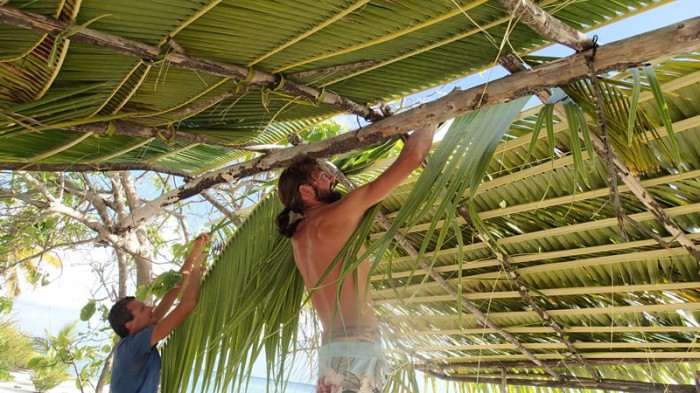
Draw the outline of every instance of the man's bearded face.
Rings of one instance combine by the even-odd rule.
[[[342,199],[342,194],[338,191],[334,189],[338,182],[333,176],[325,172],[320,172],[311,184],[315,192],[316,200],[327,203],[332,203]]]

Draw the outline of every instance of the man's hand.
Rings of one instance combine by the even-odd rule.
[[[207,244],[211,241],[211,239],[210,235],[206,233],[203,233],[199,235],[195,239],[192,252],[194,255],[195,251],[198,254],[204,253],[206,249]]]
[[[201,276],[202,262],[205,258],[204,250],[211,239],[210,235],[206,233],[202,233],[195,239],[192,250],[183,264],[180,270],[182,277],[181,282],[165,294],[158,305],[154,309],[153,313],[157,320],[162,319],[171,307],[181,292],[183,292],[190,284],[190,280],[193,275],[193,270],[197,270],[197,277]],[[196,280],[201,280],[199,277]]]
[[[184,275],[189,275],[192,269],[194,263],[199,263],[201,267],[201,264],[206,248],[211,239],[210,235],[206,233],[202,233],[196,237],[193,244],[192,250],[183,264],[180,271]],[[184,285],[184,279],[183,282]]]
[[[184,264],[182,269],[183,279],[182,283],[183,289],[183,295],[180,302],[170,314],[163,316],[174,300],[177,294],[173,293],[171,298],[166,295],[170,304],[165,307],[161,308],[161,306],[166,300],[165,296],[157,308],[160,314],[151,338],[151,345],[154,345],[172,332],[185,318],[195,307],[199,295],[201,284],[202,262],[205,258],[205,248],[211,239],[208,234],[202,233],[195,239],[192,250]]]

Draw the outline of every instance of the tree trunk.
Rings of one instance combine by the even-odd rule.
[[[97,382],[95,393],[101,393],[105,385],[107,378],[111,371],[114,352],[116,347],[113,347],[108,355],[105,360],[105,362],[100,375]]]

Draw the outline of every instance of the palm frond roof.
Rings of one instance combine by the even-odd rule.
[[[377,120],[371,107],[490,68],[504,52],[501,44],[507,41],[508,51],[522,57],[552,42],[512,18],[498,0],[237,2],[232,0],[151,2],[82,0],[52,1],[9,0],[0,10],[0,169],[91,170],[149,169],[186,176],[195,176],[250,157],[253,146],[280,143],[285,137],[342,112]],[[700,330],[700,278],[697,261],[624,183],[619,189],[623,210],[640,226],[628,227],[628,239],[621,238],[607,180],[607,166],[601,158],[584,159],[587,180],[572,188],[577,149],[563,116],[556,116],[552,142],[542,135],[528,159],[528,148],[539,108],[521,113],[487,166],[487,175],[473,198],[478,213],[502,252],[496,255],[464,219],[459,225],[467,244],[448,241],[426,254],[439,274],[490,320],[491,325],[456,306],[456,298],[414,266],[415,259],[398,251],[389,265],[381,262],[373,278],[375,299],[391,341],[411,355],[424,370],[435,375],[472,382],[490,377],[547,381],[547,369],[593,387],[601,380],[675,381],[686,385],[700,356],[695,340]],[[625,164],[691,242],[698,244],[700,215],[700,58],[693,52],[654,65],[665,94],[681,161],[681,171],[668,153],[669,134],[648,90],[639,95],[639,106],[646,116],[633,145],[612,141]],[[535,4],[576,30],[584,31],[670,2],[665,0],[541,0]],[[622,112],[616,97],[630,94],[633,75],[621,72],[605,84],[609,113]],[[391,220],[415,183],[411,179],[382,204],[382,213]],[[434,217],[427,215],[420,224],[402,229],[408,241],[419,248]],[[568,94],[585,94],[585,85],[569,86]],[[464,255],[464,265],[455,263],[457,253]],[[373,239],[382,235],[383,229],[374,227]],[[550,162],[551,143],[558,155]],[[650,233],[668,243],[664,248]],[[521,346],[503,336],[510,333]],[[587,113],[592,128],[596,118]]]
[[[498,1],[315,1],[253,4],[231,1],[159,3],[132,1],[110,4],[100,1],[12,1],[4,7],[0,33],[3,43],[0,99],[2,144],[0,159],[6,169],[43,164],[45,168],[122,168],[130,164],[179,173],[199,173],[242,157],[246,145],[279,142],[286,135],[345,110],[371,118],[368,107],[468,75],[490,67],[502,51],[501,44],[507,35],[509,50],[523,55],[550,42],[514,20]],[[578,30],[604,24],[667,2],[645,0],[569,2],[546,0],[538,5]],[[49,27],[35,21],[43,18],[49,21]]]

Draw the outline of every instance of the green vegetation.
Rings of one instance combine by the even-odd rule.
[[[31,339],[22,333],[15,325],[14,321],[3,317],[0,321],[0,381],[8,381],[12,379],[9,372],[20,369],[26,369],[29,362],[35,354]]]

